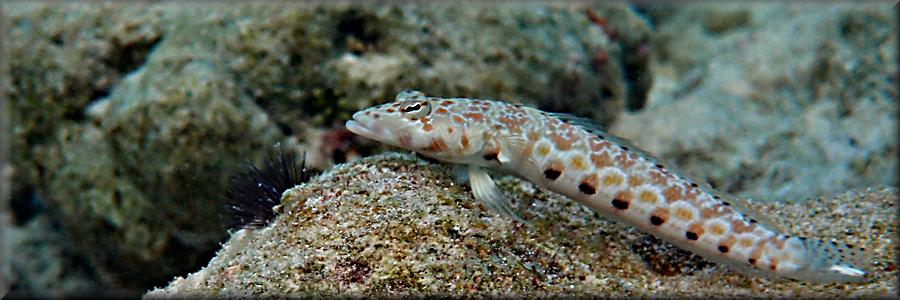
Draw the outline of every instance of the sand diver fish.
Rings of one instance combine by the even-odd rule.
[[[865,259],[864,249],[846,244],[789,236],[758,218],[736,199],[724,198],[708,187],[699,185],[660,164],[658,160],[622,139],[609,134],[589,120],[565,114],[549,113],[525,106],[490,100],[426,97],[422,92],[407,90],[399,93],[394,102],[376,106],[358,112],[345,124],[348,130],[364,137],[413,151],[440,161],[467,166],[469,180],[474,196],[498,213],[521,221],[505,195],[498,189],[485,169],[489,168],[521,177],[541,187],[562,194],[612,219],[625,223],[713,261],[726,264],[742,272],[786,277],[809,282],[861,282],[867,280],[867,272],[861,266]]]

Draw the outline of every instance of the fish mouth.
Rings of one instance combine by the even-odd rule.
[[[358,112],[353,115],[351,120],[349,120],[345,123],[345,127],[350,131],[354,133],[363,137],[375,140],[381,140],[384,135],[383,130],[379,130],[378,126],[372,126],[373,120],[362,112]]]
[[[374,132],[368,128],[362,125],[358,122],[354,120],[349,120],[344,124],[347,129],[355,134],[365,137],[370,138],[374,136]]]

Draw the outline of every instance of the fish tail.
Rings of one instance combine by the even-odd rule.
[[[864,248],[857,247],[847,244],[811,239],[791,237],[801,245],[804,250],[801,266],[785,276],[800,280],[825,283],[842,282],[864,282],[868,280],[868,272],[864,266],[868,265],[869,260]]]

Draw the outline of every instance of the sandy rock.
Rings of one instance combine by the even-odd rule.
[[[778,295],[885,295],[895,290],[896,270],[892,270],[895,190],[876,189],[797,204],[771,203],[753,205],[787,227],[791,233],[852,242],[871,250],[875,264],[873,281],[867,284],[807,285],[787,280],[771,280],[737,274],[726,267],[709,263],[665,275],[655,271],[631,249],[648,236],[626,225],[614,223],[557,194],[536,188],[533,184],[509,177],[500,182],[514,200],[514,205],[528,221],[523,224],[504,219],[476,202],[467,188],[455,184],[447,168],[404,155],[387,154],[343,165],[283,194],[283,210],[267,228],[236,231],[208,266],[183,278],[176,278],[166,287],[148,292],[146,298],[197,296],[211,297],[279,295],[364,295],[446,294],[515,295],[594,294],[623,296]],[[675,255],[674,265],[683,259]]]

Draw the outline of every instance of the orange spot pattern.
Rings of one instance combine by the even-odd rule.
[[[467,150],[469,146],[469,140],[467,135],[464,131],[461,135],[460,140],[461,145],[463,150]]]
[[[432,138],[430,141],[429,145],[427,146],[425,150],[433,152],[442,152],[448,150],[448,147],[444,140],[440,138]]]
[[[464,112],[463,117],[470,120],[474,122],[478,122],[482,121],[483,117],[483,114],[479,113],[465,113]]]
[[[694,217],[693,212],[692,212],[686,208],[682,207],[679,207],[675,208],[675,216],[680,219],[687,221],[691,221]]]
[[[657,203],[658,199],[657,195],[651,191],[643,190],[645,191],[641,191],[638,198],[641,202],[649,204],[653,204]]]
[[[603,184],[607,186],[616,186],[620,185],[625,182],[621,175],[613,173],[610,174],[606,174],[603,178]]]
[[[575,156],[571,158],[570,163],[576,170],[582,171],[586,171],[588,166],[584,160],[581,156]]]
[[[604,152],[597,154],[598,153],[591,154],[591,158],[592,162],[597,169],[601,169],[605,167],[609,166],[612,164],[612,160],[609,154],[605,152]]]
[[[723,235],[725,232],[725,228],[724,228],[719,224],[714,224],[710,226],[710,232],[715,235]]]

